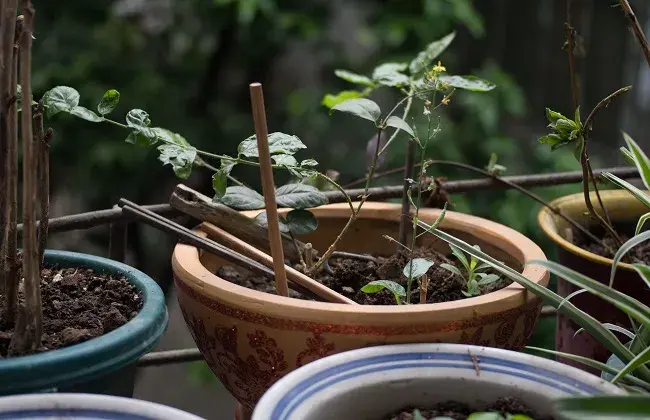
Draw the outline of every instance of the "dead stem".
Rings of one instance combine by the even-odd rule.
[[[566,5],[566,23],[565,21],[567,50],[569,66],[571,87],[573,106],[574,110],[578,108],[579,100],[579,90],[575,66],[574,52],[575,42],[575,30],[572,24],[571,12],[572,0],[567,0]]]
[[[643,29],[640,24],[631,6],[627,0],[619,0],[619,3],[628,21],[630,28],[633,32],[636,37],[641,48],[648,65],[650,65],[650,47],[644,33]]]
[[[419,303],[422,304],[426,304],[427,302],[427,294],[429,282],[429,279],[427,275],[423,275],[420,279],[420,286],[419,290],[420,294]]]
[[[24,327],[24,331],[15,331],[10,347],[14,351],[22,352],[35,350],[40,344],[42,333],[42,307],[40,285],[40,269],[36,231],[36,219],[37,181],[36,172],[38,157],[35,151],[35,145],[32,126],[31,81],[31,53],[34,16],[35,12],[31,0],[24,0],[23,4],[24,24],[20,40],[20,79],[23,95],[21,119],[23,154],[23,267],[25,302],[25,309],[20,311],[19,317],[25,317],[25,322],[18,322]]]
[[[38,194],[40,205],[40,219],[38,229],[38,258],[39,264],[43,265],[44,252],[46,247],[48,235],[50,204],[49,198],[50,190],[49,163],[50,141],[52,134],[51,129],[44,133],[43,122],[43,114],[44,110],[42,100],[39,104],[34,106],[35,113],[33,117],[34,131],[34,144],[36,148],[38,157]]]

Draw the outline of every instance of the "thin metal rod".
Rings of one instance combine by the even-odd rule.
[[[137,361],[136,366],[140,367],[159,366],[164,365],[200,361],[204,360],[198,348],[189,348],[187,349],[183,349],[155,352],[149,353],[143,356]]]

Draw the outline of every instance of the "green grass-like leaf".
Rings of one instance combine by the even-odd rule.
[[[646,419],[650,418],[650,398],[647,396],[629,395],[613,396],[600,396],[566,398],[560,399],[555,402],[555,406],[560,415],[563,420],[605,420]]]

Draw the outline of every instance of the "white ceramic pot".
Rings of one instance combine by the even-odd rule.
[[[541,416],[554,415],[552,400],[562,397],[603,394],[625,394],[622,390],[600,378],[575,368],[550,360],[522,353],[487,347],[453,344],[404,344],[373,347],[349,351],[324,358],[299,368],[274,384],[262,398],[254,410],[253,420],[382,420],[392,414],[411,407],[430,407],[440,402],[455,401],[467,404],[473,409],[480,409],[502,397],[516,397]]]
[[[159,404],[128,398],[112,396],[87,394],[59,393],[55,394],[32,394],[4,397],[0,398],[0,419],[55,420],[88,420],[93,419],[116,420],[205,420],[200,417],[172,408]]]

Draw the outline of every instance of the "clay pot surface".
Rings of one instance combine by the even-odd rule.
[[[566,238],[568,223],[554,214],[549,209],[545,208],[539,212],[538,222],[543,231],[554,241],[558,248],[558,262],[608,286],[613,261],[609,259],[585,250],[575,245]],[[587,333],[575,334],[581,327],[563,315],[557,315],[556,350],[585,357],[603,362],[607,360],[612,353]],[[639,217],[648,211],[647,207],[625,190],[608,190],[600,192],[602,200],[614,224],[621,223],[632,223],[632,230]],[[629,327],[629,318],[624,313],[602,299],[589,293],[583,293],[571,298],[572,303],[600,321]],[[629,264],[622,263],[618,265],[614,284],[614,288],[645,303],[650,305],[650,290]],[[579,193],[557,198],[551,205],[585,226],[589,222],[583,194]],[[558,277],[558,294],[565,297],[579,289]],[[562,362],[585,370],[595,374],[601,374],[598,370],[564,358],[558,358]],[[592,192],[591,199],[598,210],[596,194]]]
[[[338,352],[376,345],[406,343],[454,343],[471,344],[517,350],[525,345],[539,317],[541,301],[522,287],[514,283],[504,289],[485,295],[453,302],[430,304],[377,306],[336,304],[293,299],[252,290],[231,283],[213,274],[226,262],[210,254],[201,252],[192,246],[178,243],[173,254],[173,271],[181,309],[200,351],[215,374],[245,408],[252,409],[264,392],[276,381],[291,371],[312,361]],[[526,277],[541,285],[548,285],[549,273],[538,265],[526,264],[532,260],[546,259],[541,249],[525,236],[503,225],[484,219],[454,212],[448,212],[440,228],[472,244],[478,244],[483,251],[523,272]],[[395,250],[395,244],[383,239],[382,235],[396,236],[400,211],[399,204],[369,202],[364,205],[359,218],[344,238],[340,250],[391,255]],[[312,210],[320,222],[317,231],[299,239],[311,242],[316,249],[323,250],[331,243],[349,217],[350,211],[347,204],[331,204]],[[431,235],[422,235],[420,245],[432,245],[443,253],[450,254],[449,246]],[[441,212],[437,209],[423,209],[420,213],[421,220],[431,224]],[[258,212],[247,212],[251,217]]]

